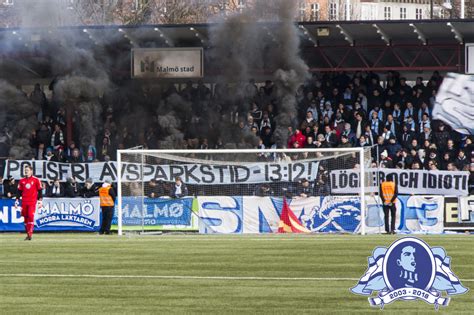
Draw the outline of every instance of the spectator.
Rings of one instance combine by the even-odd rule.
[[[64,196],[68,198],[74,198],[79,196],[80,189],[74,177],[68,177],[66,182],[64,192]]]
[[[86,152],[86,162],[90,162],[88,163],[95,161],[97,156],[97,152],[95,146],[93,144],[89,144],[89,145]]]
[[[373,111],[371,117],[370,121],[369,123],[371,127],[371,131],[376,135],[380,135],[382,133],[382,129],[383,129],[382,123],[378,116],[378,113],[375,111]]]
[[[324,128],[325,133],[324,138],[325,136],[325,140],[329,147],[335,147],[337,144],[337,137],[335,133],[328,124]]]
[[[264,128],[260,135],[262,142],[265,147],[266,148],[270,148],[273,144],[272,135],[272,131],[270,127],[264,127]]]
[[[165,190],[164,183],[160,180],[155,179],[151,179],[149,183],[145,186],[145,191],[148,198],[158,198],[162,197],[166,195]]]
[[[172,198],[180,198],[184,197],[188,195],[188,189],[186,185],[182,182],[181,177],[176,177],[175,182],[172,188],[171,195]]]
[[[106,156],[110,156],[112,149],[110,144],[110,140],[108,137],[104,137],[100,148],[98,156],[99,160],[104,161],[105,161],[106,157]]]
[[[417,139],[415,138],[413,138],[411,142],[407,147],[409,150],[414,150],[418,151],[420,148],[420,146]]]
[[[255,196],[263,197],[272,196],[274,195],[274,191],[273,190],[268,183],[265,183],[258,186],[257,187],[254,193]]]
[[[314,143],[317,149],[318,148],[330,148],[330,146],[327,142],[324,135],[323,134],[319,134],[317,137],[317,139]]]
[[[466,165],[470,164],[470,162],[467,158],[465,154],[464,150],[459,150],[456,158],[454,161],[455,164],[459,170],[463,170],[464,169]]]
[[[360,136],[364,135],[367,123],[363,121],[362,113],[360,112],[356,112],[355,115],[355,121],[353,127],[352,125],[352,129],[355,133],[356,138],[359,139],[360,137]]]
[[[345,122],[347,123],[344,124],[344,129],[342,132],[341,137],[344,136],[346,136],[351,144],[354,146],[356,144],[356,140],[355,133],[352,131],[350,123]]]
[[[362,135],[359,139],[358,141],[358,145],[356,145],[360,147],[371,146],[371,144],[367,142],[366,136]]]
[[[445,152],[443,155],[442,159],[440,163],[440,169],[443,170],[447,170],[448,168],[448,164],[452,164],[453,163],[453,159],[451,157],[449,153]]]
[[[294,148],[295,143],[297,143],[300,148],[304,147],[304,146],[306,139],[299,129],[296,129],[294,133],[291,136],[288,142],[288,148]]]
[[[39,128],[36,132],[36,140],[38,143],[49,144],[50,144],[51,138],[50,130],[46,124],[44,123],[42,123]]]
[[[312,111],[307,111],[305,120],[301,123],[300,128],[302,129],[306,129],[306,127],[308,127],[312,128],[318,122],[313,118],[313,114]]]
[[[434,133],[433,137],[433,141],[441,152],[445,151],[447,147],[447,143],[450,138],[450,134],[449,133],[445,128],[445,127],[444,123],[440,123],[438,127],[438,131]]]
[[[297,191],[297,195],[304,198],[309,197],[312,195],[312,190],[313,190],[310,186],[310,182],[306,179],[302,179],[298,186]]]
[[[456,165],[455,163],[451,162],[447,164],[446,170],[451,171],[459,171],[459,170]]]
[[[47,104],[47,99],[44,93],[41,89],[40,83],[36,83],[33,90],[30,95],[29,98],[31,102],[38,106],[38,121],[42,121],[44,116],[48,115]]]
[[[341,141],[337,147],[340,148],[349,148],[353,146],[350,142],[348,136],[343,134],[341,137]]]
[[[45,160],[50,161],[54,161],[54,156],[53,149],[51,147],[47,147],[49,148],[46,148],[46,155],[44,157]]]
[[[431,143],[432,139],[432,135],[431,128],[427,126],[420,130],[422,131],[419,137],[419,142],[422,143],[426,140],[430,141]]]
[[[393,116],[390,114],[388,114],[387,117],[387,121],[385,122],[385,126],[388,131],[390,131],[390,134],[396,137],[398,137],[400,134],[400,128],[399,123],[395,121]]]
[[[15,198],[15,197],[17,193],[17,186],[18,186],[14,178],[10,175],[3,181],[3,188],[4,198],[10,198],[8,199]]]
[[[91,198],[97,196],[98,196],[98,187],[96,187],[92,179],[93,178],[87,178],[84,185],[81,189],[80,192],[80,197],[85,198]]]
[[[53,184],[48,187],[49,188],[47,194],[48,197],[54,197],[58,198],[66,196],[65,195],[65,193],[63,185],[60,182],[59,178],[55,178]]]
[[[83,162],[83,158],[81,152],[79,148],[74,148],[71,155],[68,159],[68,163],[81,163]]]
[[[385,149],[380,155],[380,167],[383,168],[394,168],[393,161],[388,155],[387,151]]]
[[[406,149],[402,149],[398,151],[396,155],[396,160],[397,164],[399,163],[403,163],[405,169],[410,169],[413,162],[413,157],[409,155]]]
[[[56,124],[54,127],[54,131],[51,137],[51,141],[50,142],[52,147],[56,150],[57,150],[61,147],[64,147],[64,135],[59,124]]]
[[[389,142],[386,147],[387,152],[389,157],[393,160],[396,160],[396,156],[398,152],[402,150],[402,149],[401,145],[396,142],[396,139],[393,135],[391,138],[390,136]]]
[[[457,156],[457,150],[455,147],[454,141],[452,139],[448,139],[447,141],[447,145],[445,151],[444,149],[444,153],[448,154],[450,157],[450,159],[455,159]]]

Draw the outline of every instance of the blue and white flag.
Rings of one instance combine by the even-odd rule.
[[[474,135],[474,76],[452,73],[448,73],[443,82],[436,96],[436,100],[432,115],[433,119],[438,119],[443,121],[449,125],[458,132],[466,134]]]

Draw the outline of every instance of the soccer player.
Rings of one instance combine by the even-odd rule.
[[[29,165],[27,165],[24,170],[26,176],[19,181],[18,186],[17,194],[15,203],[15,207],[18,207],[20,196],[21,198],[21,205],[22,207],[21,214],[24,218],[25,230],[27,234],[26,240],[32,240],[32,236],[34,228],[34,217],[37,205],[40,207],[42,206],[42,188],[40,180],[33,175],[33,168]]]

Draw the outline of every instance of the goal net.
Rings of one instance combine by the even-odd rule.
[[[377,184],[375,177],[367,175],[366,170],[371,167],[371,148],[334,148],[330,149],[227,150],[119,150],[117,159],[118,197],[115,221],[120,236],[124,231],[171,230],[190,230],[202,233],[263,233],[276,232],[285,200],[302,225],[312,232],[351,233],[364,233],[365,200]]]

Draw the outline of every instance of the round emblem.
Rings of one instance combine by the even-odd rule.
[[[28,189],[32,188],[31,187],[30,183],[28,183],[24,186]]]
[[[394,290],[401,288],[416,288],[425,290],[429,290],[433,283],[435,278],[435,262],[433,254],[429,246],[422,240],[408,237],[396,241],[388,249],[383,262],[383,277],[389,289]]]

